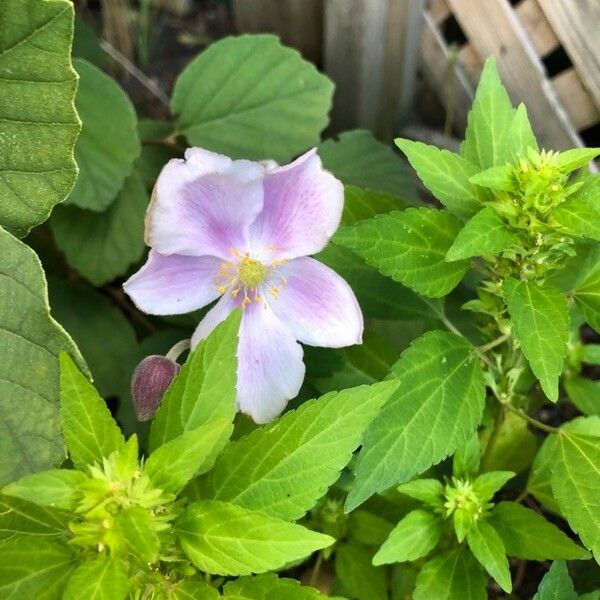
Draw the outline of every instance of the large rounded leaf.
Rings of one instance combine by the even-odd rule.
[[[77,75],[71,66],[70,51],[73,27],[73,4],[65,0],[3,0],[0,7],[1,22],[0,37],[0,78],[1,82],[0,105],[0,224],[17,236],[23,236],[34,226],[46,220],[55,204],[63,201],[73,186],[77,173],[77,167],[73,155],[73,149],[80,127],[73,102],[77,86]]]

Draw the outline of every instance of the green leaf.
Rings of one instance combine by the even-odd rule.
[[[147,509],[140,506],[135,506],[126,510],[122,510],[114,517],[112,529],[106,534],[111,550],[117,550],[117,554],[126,556],[128,554],[136,556],[146,563],[152,563],[158,559],[161,543],[156,531],[157,520]]]
[[[435,557],[425,564],[417,577],[413,600],[487,600],[486,579],[469,551],[463,548],[448,551]]]
[[[527,149],[531,148],[537,151],[538,147],[537,141],[532,130],[525,105],[521,103],[516,110],[509,131],[509,156],[519,155],[523,156],[527,156]]]
[[[573,584],[564,561],[554,561],[549,570],[544,576],[535,595],[532,600],[578,600],[579,596],[575,591]]]
[[[600,206],[580,197],[569,198],[552,210],[551,214],[551,218],[567,230],[569,234],[594,240],[600,242]]]
[[[72,50],[72,57],[82,58],[98,66],[102,66],[105,61],[106,56],[100,45],[100,42],[93,28],[85,21],[80,17],[76,15],[74,25],[74,32]]]
[[[470,219],[460,231],[446,255],[446,260],[453,261],[471,258],[477,256],[493,256],[498,254],[514,245],[518,244],[519,238],[507,228],[500,216],[493,208],[488,207],[483,209]]]
[[[459,446],[453,457],[452,464],[452,476],[460,478],[470,478],[480,471],[481,445],[479,435],[475,432],[463,445]]]
[[[20,537],[0,544],[0,597],[7,599],[55,600],[61,598],[67,581],[76,565],[76,556],[68,545],[51,540],[28,537]]]
[[[596,365],[600,364],[600,344],[585,344],[583,347],[583,352],[582,361],[586,363]]]
[[[511,479],[515,476],[515,473],[508,471],[492,471],[480,475],[472,482],[473,490],[480,500],[485,502],[490,501],[497,492]]]
[[[514,191],[518,189],[518,184],[514,177],[514,166],[509,164],[488,168],[478,173],[469,180],[479,186],[493,190],[504,191]]]
[[[82,363],[81,357],[74,343],[58,323],[50,316],[44,274],[39,260],[33,251],[0,227],[0,447],[0,485],[17,479],[26,474],[53,467],[65,458],[65,450],[60,431],[59,408],[59,380],[58,353],[65,350]]]
[[[469,219],[481,209],[481,202],[485,199],[487,194],[471,183],[471,177],[478,173],[478,168],[457,154],[427,144],[400,138],[396,138],[395,143],[404,153],[424,184],[441,203],[451,212],[463,219]]]
[[[220,419],[232,422],[235,415],[236,383],[237,361],[236,357],[238,342],[237,334],[241,317],[240,311],[236,311],[216,328],[206,340],[201,341],[188,358],[177,377],[166,392],[161,405],[152,423],[149,445],[152,451],[169,441],[178,437],[185,432]]]
[[[468,545],[475,558],[479,561],[505,592],[510,593],[512,590],[511,573],[510,575],[509,565],[502,540],[492,525],[483,520],[479,520],[470,528],[466,536]]]
[[[371,218],[378,214],[382,214],[406,208],[405,203],[394,197],[384,193],[376,192],[350,185],[346,185],[344,191],[344,207],[341,222],[341,226],[350,226],[362,220]]]
[[[468,161],[484,169],[502,165],[510,158],[509,148],[511,127],[515,113],[507,93],[501,82],[496,66],[495,59],[491,57],[486,60],[476,93],[474,102],[468,116],[468,122],[465,139],[461,147],[461,155]]]
[[[372,219],[363,221],[352,227],[341,229],[335,236],[334,241],[351,249],[382,273],[424,295],[431,297],[440,297],[446,295],[459,283],[469,266],[467,261],[449,263],[445,261],[445,256],[460,228],[460,222],[447,211],[423,208],[419,209],[410,208],[404,211],[377,216]]]
[[[600,332],[600,264],[597,260],[597,251],[591,253],[588,261],[584,261],[584,268],[582,276],[575,285],[573,292],[573,296],[578,307],[581,311],[586,320],[596,331]],[[600,245],[595,245],[594,250],[600,250]]]
[[[393,393],[397,386],[393,381],[330,393],[318,399],[307,402],[294,411],[290,411],[271,424],[256,430],[227,447],[210,473],[198,482],[197,489],[201,497],[231,502],[248,509],[258,510],[268,515],[287,520],[295,520],[304,515],[339,477],[340,472],[352,457],[352,453],[360,443],[364,432],[381,407]]]
[[[80,170],[74,187],[67,201],[81,208],[96,211],[103,211],[114,201],[126,178],[132,172],[134,161],[140,153],[140,143],[137,130],[137,119],[133,105],[125,93],[115,80],[85,60],[75,59],[74,65],[80,77],[75,103],[76,108],[82,123],[82,130],[75,146],[75,157]]]
[[[199,146],[237,158],[260,159],[271,158],[283,163],[319,142],[320,133],[327,124],[334,84],[326,77],[318,73],[314,65],[302,59],[297,51],[281,45],[277,37],[270,35],[247,35],[236,37],[228,37],[212,44],[185,68],[176,80],[171,103],[172,112],[178,115],[178,128],[191,145]]]
[[[40,538],[56,538],[64,536],[68,531],[68,524],[74,515],[64,511],[48,507],[43,507],[23,499],[4,495],[0,495],[0,540],[31,535]]]
[[[224,593],[223,597],[227,600],[277,600],[283,598],[287,600],[320,600],[326,598],[312,587],[302,586],[296,579],[282,578],[278,578],[277,575],[271,573],[252,577],[245,577],[232,581],[227,582],[224,587]]]
[[[573,377],[564,379],[564,385],[568,396],[571,401],[582,413],[589,415],[600,415],[600,382],[578,377]]]
[[[32,474],[6,486],[2,490],[3,494],[15,496],[40,505],[54,507],[69,510],[73,510],[78,487],[87,479],[86,475],[79,471],[63,469],[53,469]]]
[[[426,555],[438,545],[442,532],[442,522],[440,517],[424,510],[414,510],[406,515],[396,526],[392,531],[390,535],[373,558],[373,564],[378,565],[411,561],[418,559]]]
[[[156,449],[145,462],[144,473],[148,475],[154,487],[158,488],[171,493],[177,493],[186,485],[191,478],[210,469],[218,452],[222,449],[233,431],[233,426],[227,419],[218,419],[186,432]]]
[[[380,546],[386,540],[393,528],[393,525],[383,517],[364,510],[355,510],[348,517],[348,531],[351,538],[364,545],[369,545]]]
[[[572,529],[579,535],[585,546],[591,550],[596,560],[600,562],[600,438],[584,435],[561,429],[557,437],[551,480],[552,490],[562,512]]]
[[[533,372],[539,380],[544,393],[555,403],[558,398],[558,378],[562,371],[569,333],[569,315],[565,297],[548,282],[543,285],[520,280],[509,279],[504,282],[504,295],[515,332]]]
[[[481,367],[472,347],[467,341],[450,333],[435,331],[426,334],[414,342],[403,354],[393,369],[392,376],[399,380],[398,390],[383,408],[367,431],[355,470],[356,480],[347,499],[346,507],[349,512],[374,493],[385,489],[396,483],[403,482],[445,458],[472,435],[481,419],[485,393]]]
[[[568,173],[587,165],[591,161],[595,158],[600,155],[600,148],[575,148],[561,152],[556,159],[555,163],[563,173]]]
[[[219,600],[221,596],[217,589],[213,587],[208,583],[204,581],[191,579],[187,578],[182,580],[170,587],[168,599],[171,600]]]
[[[97,287],[127,273],[130,266],[140,260],[144,252],[144,216],[148,202],[148,194],[138,173],[134,171],[126,180],[117,198],[108,209],[101,213],[81,209],[75,206],[58,206],[51,217],[50,224],[56,243],[64,253],[69,263]]]
[[[191,504],[177,520],[174,527],[184,552],[197,567],[205,572],[222,575],[245,575],[278,569],[290,562],[304,558],[315,551],[329,546],[334,542],[333,538],[281,520],[231,504],[214,501],[205,501]]]
[[[370,131],[364,130],[345,131],[335,139],[329,139],[321,143],[318,147],[318,153],[322,160],[324,167],[330,171],[346,185],[356,186],[376,192],[387,194],[409,200],[419,198],[407,171],[405,164],[397,153],[387,145],[378,141]]]
[[[510,556],[522,559],[539,561],[559,559],[572,560],[590,558],[589,553],[574,542],[557,527],[548,521],[540,514],[515,502],[500,502],[494,506],[489,517],[489,522],[497,532],[502,540],[506,553]]]
[[[102,462],[102,458],[107,457],[114,451],[120,449],[124,444],[123,435],[112,417],[108,408],[91,383],[78,369],[70,357],[63,353],[60,357],[61,417],[65,441],[67,445],[71,459],[77,468],[82,470],[89,465]]]
[[[80,600],[84,598],[92,600],[122,600],[127,596],[129,589],[128,576],[123,564],[117,559],[104,556],[85,562],[74,571],[64,591],[63,600]]]
[[[434,508],[441,509],[444,503],[443,495],[444,493],[444,486],[438,479],[416,479],[400,485],[396,489],[401,493],[424,503]]]
[[[358,600],[387,600],[387,578],[385,570],[372,565],[373,551],[355,543],[345,542],[336,547],[335,558],[335,572],[344,589],[351,591],[352,597]]]
[[[24,236],[31,228],[47,219],[54,205],[63,201],[71,190],[77,175],[77,168],[72,151],[81,126],[74,107],[74,99],[77,87],[77,75],[71,65],[70,50],[73,32],[73,4],[65,0],[49,0],[41,3],[37,0],[4,0],[2,4],[2,33],[0,37],[0,78],[2,82],[2,94],[0,98],[0,224],[17,236]]]

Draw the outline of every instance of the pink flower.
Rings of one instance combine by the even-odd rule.
[[[288,165],[269,169],[264,164],[242,160],[236,160],[198,148],[186,150],[185,159],[171,160],[160,173],[146,217],[146,242],[151,248],[147,263],[123,285],[139,309],[149,314],[170,315],[194,311],[221,297],[200,323],[192,338],[192,348],[205,337],[238,306],[243,309],[238,348],[237,406],[259,423],[267,422],[281,413],[289,400],[297,395],[304,377],[303,350],[297,341],[314,346],[339,347],[362,343],[363,318],[357,301],[349,285],[332,270],[308,256],[322,250],[339,225],[343,204],[343,185],[324,168],[314,149]]]

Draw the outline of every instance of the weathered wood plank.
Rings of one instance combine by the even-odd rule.
[[[538,0],[524,0],[515,6],[515,10],[534,46],[538,54],[542,57],[552,51],[559,45],[559,41],[555,33],[539,5]]]
[[[582,130],[600,122],[600,111],[593,101],[588,91],[584,86],[578,73],[573,67],[554,77],[551,82],[560,100],[565,107],[574,126],[577,130]]]
[[[445,0],[430,0],[427,6],[427,10],[434,22],[438,24],[444,21],[450,14],[450,10]]]

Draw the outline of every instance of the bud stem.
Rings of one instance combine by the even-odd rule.
[[[186,339],[178,342],[170,349],[166,355],[166,358],[175,362],[176,362],[182,353],[190,349],[191,345],[190,346],[191,339]]]

